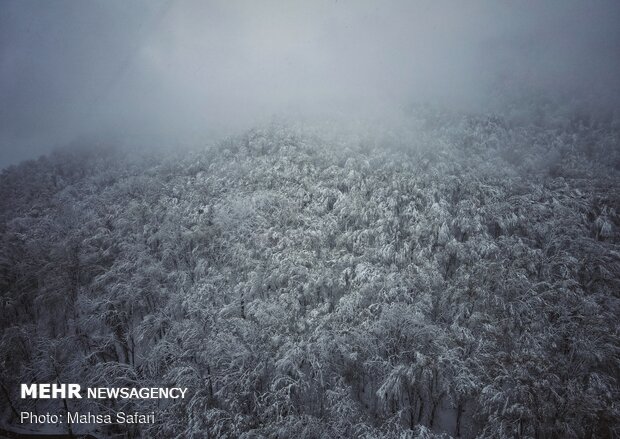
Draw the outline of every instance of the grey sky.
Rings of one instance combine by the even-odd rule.
[[[615,105],[620,94],[620,3],[615,1],[443,1],[265,0],[207,1],[187,0],[129,1],[123,0],[75,1],[0,0],[0,163],[2,167],[49,151],[55,146],[71,142],[117,139],[176,144],[192,143],[281,116],[380,113],[412,101],[430,101],[444,105],[482,110],[493,95],[517,91],[592,95],[606,105]]]

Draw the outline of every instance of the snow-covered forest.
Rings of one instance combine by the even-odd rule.
[[[157,421],[152,425],[103,427],[89,431],[98,436],[122,432],[130,437],[209,438],[607,438],[620,436],[620,123],[616,117],[534,103],[525,110],[491,114],[448,112],[429,107],[412,107],[400,124],[306,125],[277,121],[192,151],[128,151],[121,149],[64,149],[4,170],[0,177],[0,391],[2,418],[13,426],[21,410],[155,411]],[[177,400],[22,400],[18,383],[57,381],[95,387],[187,386],[188,398]]]

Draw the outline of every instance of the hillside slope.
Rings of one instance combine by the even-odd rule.
[[[158,404],[156,400],[113,401],[96,407],[84,399],[69,409],[156,412],[156,424],[117,428],[144,437],[346,438],[459,437],[607,438],[619,435],[620,324],[620,127],[617,122],[575,116],[546,120],[545,124],[515,123],[500,117],[454,115],[425,109],[397,128],[338,130],[278,124],[251,131],[200,151],[180,154],[66,150],[4,171],[0,178],[0,314],[1,402],[8,423],[32,401],[19,399],[19,382],[78,382],[85,386],[188,386],[188,399]],[[65,410],[60,403],[37,409]]]

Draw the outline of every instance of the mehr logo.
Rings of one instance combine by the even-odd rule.
[[[35,399],[51,399],[60,398],[65,399],[82,398],[80,393],[81,387],[79,384],[55,384],[57,383],[47,384],[40,383],[38,384],[21,384],[21,398],[24,399],[28,397]]]
[[[184,398],[188,388],[170,387],[172,388],[160,387],[122,388],[113,388],[99,387],[97,388],[86,388],[85,393],[85,398],[100,399],[173,399]],[[81,386],[78,384],[65,384],[55,383],[47,384],[36,383],[32,384],[21,384],[21,398],[44,399],[63,399],[84,398],[81,394]]]

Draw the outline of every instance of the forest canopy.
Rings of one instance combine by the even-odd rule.
[[[103,436],[114,431],[142,437],[399,438],[467,437],[494,438],[609,438],[619,436],[620,280],[620,123],[614,116],[596,115],[543,104],[499,115],[467,114],[413,106],[399,125],[305,125],[275,122],[192,151],[67,148],[4,170],[0,177],[0,380],[2,416],[11,425],[21,410],[89,410],[100,413],[155,411],[155,424],[88,431]],[[74,401],[37,402],[18,398],[19,382],[73,382],[92,387],[188,387],[187,398],[169,401],[148,400]]]

